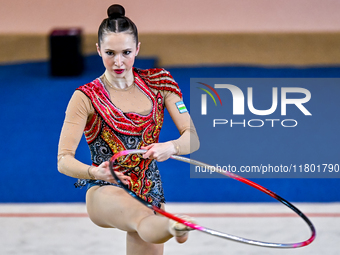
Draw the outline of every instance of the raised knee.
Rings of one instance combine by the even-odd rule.
[[[138,230],[143,223],[143,221],[147,220],[150,217],[155,215],[150,211],[151,212],[146,211],[142,211],[144,212],[140,212],[140,214],[134,219],[136,219],[135,223],[136,223],[135,229]]]

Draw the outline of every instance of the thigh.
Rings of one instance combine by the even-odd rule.
[[[153,214],[153,211],[146,207],[127,193],[121,188],[110,185],[92,187],[87,191],[86,200],[87,210],[90,218],[96,225],[103,227],[114,227],[125,231],[132,232],[136,231],[138,225],[141,220],[146,217]]]

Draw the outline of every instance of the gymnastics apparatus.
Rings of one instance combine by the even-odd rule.
[[[310,238],[305,241],[296,243],[272,243],[248,239],[236,236],[221,232],[198,225],[180,218],[157,207],[149,203],[136,195],[133,191],[129,190],[128,186],[121,182],[121,181],[116,175],[113,167],[119,157],[135,154],[131,156],[140,157],[136,154],[142,154],[146,152],[146,150],[134,149],[136,150],[125,150],[118,153],[112,156],[110,160],[110,170],[113,176],[116,180],[123,188],[127,192],[133,197],[149,208],[162,215],[185,225],[195,230],[197,230],[210,235],[222,238],[247,244],[265,247],[276,248],[294,248],[303,247],[308,245],[314,240],[316,236],[316,232],[315,228],[310,220],[297,208],[289,202],[271,191],[265,188],[260,185],[233,173],[227,172],[221,172],[219,171],[217,172],[226,176],[239,181],[257,189],[270,196],[287,206],[305,221],[311,230],[311,234]],[[194,165],[207,167],[213,168],[215,167],[195,160],[180,156],[174,155],[170,157],[170,158],[187,163]]]

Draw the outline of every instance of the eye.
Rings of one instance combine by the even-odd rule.
[[[109,56],[115,55],[114,54],[114,53],[110,51],[108,51],[105,53]]]
[[[124,55],[130,55],[131,53],[131,51],[124,51],[124,53],[123,51]]]

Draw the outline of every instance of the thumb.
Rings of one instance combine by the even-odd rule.
[[[154,146],[154,144],[152,144],[145,146],[141,146],[141,149],[145,149],[148,150]]]
[[[143,158],[149,158],[154,152],[151,150],[150,150],[153,146],[154,148],[154,144],[152,144],[147,146],[144,148],[148,150],[143,154]]]

